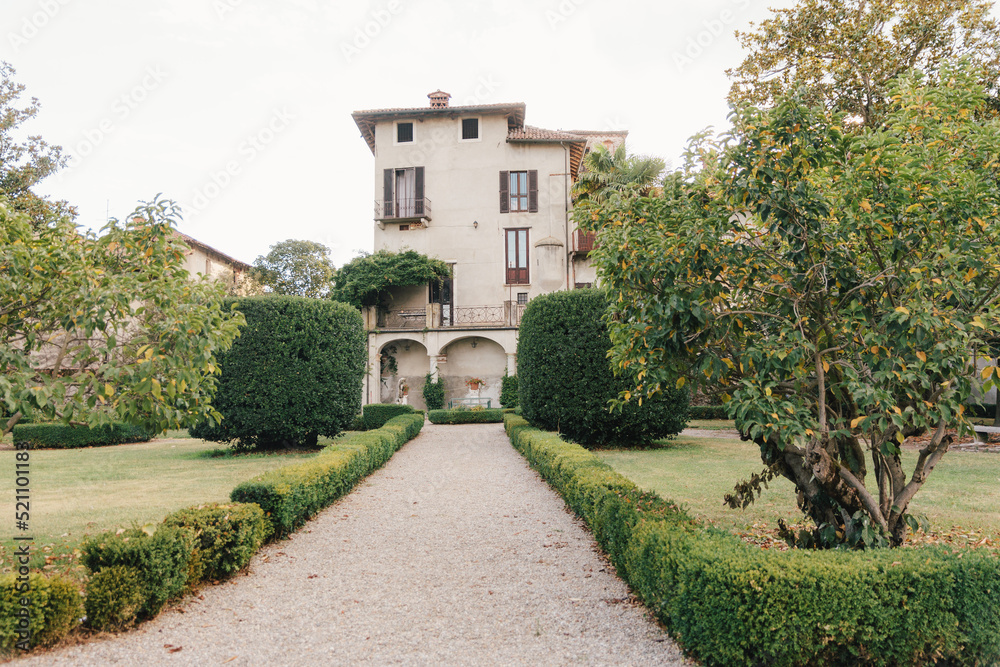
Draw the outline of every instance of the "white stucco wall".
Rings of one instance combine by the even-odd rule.
[[[375,248],[398,251],[407,247],[454,264],[454,301],[456,305],[497,305],[516,298],[518,292],[527,292],[530,298],[545,292],[566,288],[566,218],[570,180],[568,176],[568,152],[559,144],[507,144],[507,119],[503,116],[480,115],[480,140],[460,141],[461,114],[450,117],[415,119],[413,144],[395,144],[395,120],[383,120],[376,125],[373,200],[382,200],[383,170],[422,166],[425,171],[425,198],[430,199],[431,217],[425,228],[400,231],[398,222],[386,221],[383,229],[375,228]],[[500,213],[499,172],[538,170],[538,212]],[[505,228],[528,228],[530,284],[506,286],[505,281]],[[549,253],[542,266],[534,244],[548,236],[563,242],[563,253]]]

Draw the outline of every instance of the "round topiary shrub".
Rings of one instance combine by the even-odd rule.
[[[218,425],[204,422],[190,430],[193,437],[225,443],[237,449],[274,449],[284,447],[315,446],[320,435],[333,437],[349,427],[361,408],[362,384],[367,362],[367,347],[362,318],[355,308],[338,302],[290,296],[265,296],[233,300],[235,307],[244,314],[247,322],[231,349],[219,355],[221,374],[213,404],[224,418]]]
[[[126,628],[135,622],[145,600],[139,573],[135,568],[121,565],[115,565],[101,570],[92,576],[87,583],[84,604],[88,625],[97,630],[118,630]]]
[[[607,357],[611,342],[603,317],[607,307],[606,296],[596,288],[546,294],[530,301],[521,320],[517,357],[518,394],[523,416],[537,427],[560,432],[572,440],[587,446],[646,446],[655,439],[674,436],[683,429],[687,421],[688,398],[685,390],[672,390],[659,400],[627,403],[621,410],[609,411],[609,401],[635,385],[631,378],[614,376]]]

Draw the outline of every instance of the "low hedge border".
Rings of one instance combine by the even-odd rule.
[[[394,452],[419,433],[424,421],[422,412],[393,418],[380,429],[356,435],[347,442],[330,445],[313,460],[272,471],[233,489],[234,503],[201,505],[173,512],[160,525],[100,534],[84,543],[82,560],[91,574],[82,600],[75,583],[60,577],[32,573],[29,577],[30,588],[31,646],[55,644],[74,628],[85,611],[88,625],[99,630],[121,630],[141,619],[154,617],[166,602],[204,580],[225,578],[244,568],[267,538],[281,537],[351,489],[359,480],[385,463]],[[0,652],[11,653],[17,643],[23,592],[15,575],[0,576]],[[260,497],[268,513],[257,504],[242,504],[237,497]]]
[[[13,441],[19,445],[26,443],[28,449],[52,448],[63,449],[114,445],[138,442],[146,442],[152,439],[153,433],[141,427],[120,423],[95,427],[68,425],[60,423],[26,424],[18,423],[12,430]]]
[[[466,424],[499,423],[503,421],[503,409],[491,408],[493,409],[469,410],[432,410],[428,412],[428,420],[434,424]]]
[[[256,503],[263,509],[270,524],[273,537],[278,538],[288,535],[315,514],[348,492],[363,478],[383,465],[400,447],[419,433],[424,423],[423,413],[411,413],[395,416],[379,429],[358,434],[345,443],[332,445],[323,450],[316,458],[304,463],[285,467],[266,473],[236,487],[230,495],[234,502]]]
[[[410,406],[401,404],[369,404],[362,407],[362,422],[364,426],[364,430],[373,430],[378,429],[385,425],[391,419],[400,415],[415,414],[419,412]]]
[[[77,625],[83,613],[82,599],[75,583],[63,577],[55,575],[45,575],[36,572],[28,574],[27,579],[20,579],[14,574],[0,575],[0,655],[10,658],[15,651],[22,652],[25,648],[55,644]]]
[[[746,545],[729,533],[699,525],[677,506],[637,487],[583,448],[535,428],[518,416],[506,415],[505,427],[513,445],[587,523],[618,571],[688,652],[706,665],[912,665],[944,659],[955,665],[991,665],[1000,661],[1000,559],[981,549],[953,551],[935,547],[858,552],[794,550],[770,553]]]
[[[729,419],[725,406],[717,405],[709,405],[705,406],[689,406],[689,419],[708,420],[725,420]]]

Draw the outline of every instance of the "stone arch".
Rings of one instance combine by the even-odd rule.
[[[489,399],[491,407],[499,407],[499,400],[502,378],[507,370],[508,362],[511,356],[503,344],[495,339],[486,332],[468,332],[452,337],[440,348],[439,359],[447,360],[438,364],[439,377],[444,381],[446,403],[454,399]],[[475,390],[468,383],[475,379],[483,380],[485,384]]]
[[[425,409],[422,392],[428,367],[428,349],[420,339],[404,334],[384,341],[376,348],[377,369],[376,376],[379,381],[378,402],[387,403],[406,403],[418,409]]]

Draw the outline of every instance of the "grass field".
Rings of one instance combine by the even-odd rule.
[[[30,532],[20,533],[14,523],[15,451],[0,451],[3,473],[0,477],[0,507],[10,508],[0,533],[0,571],[10,572],[13,534],[28,534],[34,538],[32,566],[80,575],[75,549],[84,537],[103,531],[160,521],[168,513],[187,506],[210,502],[225,502],[236,485],[263,472],[315,456],[315,452],[263,455],[230,455],[217,444],[189,438],[165,439],[136,444],[67,450],[34,450],[30,452]]]
[[[736,481],[746,479],[763,468],[756,445],[736,439],[679,436],[662,448],[637,451],[602,451],[597,454],[611,466],[643,488],[651,490],[686,507],[690,513],[721,528],[742,532],[754,529],[776,527],[778,517],[792,523],[800,523],[803,517],[796,507],[793,484],[782,478],[775,479],[756,502],[745,510],[732,510],[722,504],[724,495],[731,492]],[[1000,454],[952,451],[945,455],[911,503],[911,513],[927,515],[932,530],[959,534],[981,532],[1000,537]],[[911,471],[917,455],[913,450],[904,450],[904,462]]]

